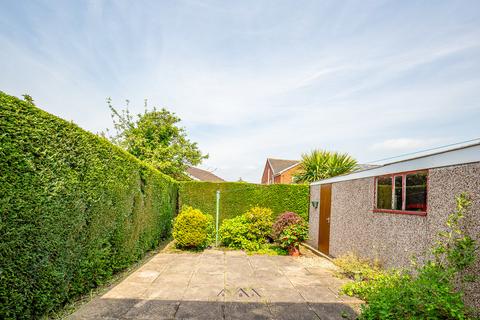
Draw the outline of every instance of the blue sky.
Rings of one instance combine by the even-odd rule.
[[[190,136],[210,157],[202,166],[229,180],[259,181],[266,157],[296,159],[314,147],[347,152],[364,162],[435,146],[480,137],[480,1],[164,1],[20,1],[0,0],[0,90],[18,96],[26,92],[33,96],[38,106],[96,133],[112,125],[105,99],[110,96],[119,107],[129,98],[131,111],[142,111],[145,97],[153,105],[168,108],[179,115]]]

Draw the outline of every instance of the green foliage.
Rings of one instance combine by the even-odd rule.
[[[267,243],[262,245],[261,245],[259,249],[258,250],[248,251],[247,253],[250,255],[258,254],[260,255],[279,256],[279,255],[283,256],[288,254],[287,250],[284,249],[279,246],[274,244]]]
[[[202,249],[208,246],[211,242],[213,238],[214,227],[213,222],[213,216],[203,214],[200,210],[187,206],[185,206],[174,220],[173,227],[173,236],[176,242],[176,246],[179,248],[190,249]]]
[[[474,263],[476,249],[474,240],[461,229],[460,223],[471,204],[467,194],[462,194],[456,198],[457,208],[448,218],[446,231],[439,234],[439,239],[432,251],[433,258],[427,260],[421,265],[414,264],[414,270],[400,272],[396,271],[370,272],[363,272],[370,275],[366,279],[362,278],[356,282],[348,284],[343,288],[343,292],[350,295],[357,295],[368,302],[367,306],[362,306],[362,311],[360,319],[468,319],[468,312],[462,300],[463,294],[461,288],[463,279],[458,275]]]
[[[32,97],[33,96],[31,96],[27,94],[23,94],[22,96],[26,102],[31,104],[34,105],[34,101]]]
[[[307,154],[303,154],[299,171],[294,176],[295,181],[298,183],[307,183],[329,178],[339,175],[349,173],[357,168],[357,161],[346,153],[342,153],[319,150],[314,150]]]
[[[395,270],[391,270],[387,272],[378,270],[379,271],[372,270],[372,271],[367,278],[363,278],[363,280],[357,280],[354,282],[349,282],[344,285],[341,289],[341,293],[351,296],[356,296],[362,299],[366,300],[381,289],[388,288],[391,290],[394,290],[405,282],[409,280],[409,275]]]
[[[186,177],[184,173],[188,167],[200,164],[203,159],[208,158],[208,155],[203,155],[199,149],[197,143],[191,142],[187,137],[185,129],[178,126],[180,119],[173,113],[163,108],[158,110],[154,107],[152,111],[148,111],[146,100],[145,103],[145,111],[135,117],[131,115],[128,109],[128,100],[126,110],[118,111],[114,108],[110,98],[107,102],[112,114],[116,134],[111,137],[112,142],[138,158],[152,165],[160,171],[177,179],[185,179]]]
[[[298,248],[300,244],[308,238],[308,227],[304,221],[295,224],[291,224],[284,228],[280,235],[279,240],[280,246],[285,249]]]
[[[265,239],[271,234],[273,221],[272,210],[268,208],[258,207],[259,206],[249,209],[244,215],[249,227],[249,234],[252,239]]]
[[[228,247],[233,248],[244,249],[248,251],[255,251],[260,249],[263,245],[267,243],[267,238],[271,233],[271,229],[273,221],[272,216],[272,212],[269,208],[253,207],[243,215],[230,219],[224,220],[219,230],[220,237],[223,244]]]
[[[363,259],[352,253],[347,254],[336,258],[332,261],[340,268],[339,275],[358,281],[367,281],[373,279],[377,276],[383,272],[383,271],[377,260],[372,262],[366,259]]]
[[[224,220],[219,229],[220,239],[223,245],[232,248],[247,248],[247,247],[251,250],[256,250],[259,248],[250,248],[250,242],[247,238],[248,232],[248,223],[243,215],[230,219]]]
[[[277,218],[275,222],[272,227],[272,236],[274,240],[278,240],[284,229],[289,226],[293,224],[303,223],[301,222],[305,221],[297,214],[293,212],[285,212],[280,215]]]
[[[333,261],[340,269],[336,272],[337,276],[345,277],[356,281],[353,282],[348,282],[342,287],[341,292],[350,296],[354,295],[364,299],[370,294],[382,286],[393,286],[405,275],[395,270],[386,271],[382,269],[378,261],[372,261],[365,259],[363,259],[352,253],[350,253],[334,259]]]
[[[89,291],[96,286],[105,283],[112,274],[125,268],[140,258],[148,250],[155,248],[161,240],[169,234],[176,206],[177,186],[175,181],[101,138],[37,108],[29,101],[23,101],[0,92],[0,319],[28,319],[37,318],[62,305],[78,295]]]
[[[188,205],[199,209],[203,212],[215,216],[216,212],[216,191],[220,190],[221,194],[220,201],[220,220],[232,218],[241,215],[252,207],[255,206],[270,208],[273,212],[274,218],[284,211],[293,211],[297,213],[306,220],[308,220],[309,186],[305,185],[289,185],[283,184],[267,185],[233,182],[221,182],[219,183],[190,181],[192,182],[180,182],[179,201],[181,205]]]

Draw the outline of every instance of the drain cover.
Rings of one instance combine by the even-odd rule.
[[[262,296],[258,293],[258,291],[253,288],[238,288],[234,291],[236,296],[240,298],[260,297]],[[223,289],[216,295],[219,296],[223,296],[230,295],[231,293],[229,290]]]

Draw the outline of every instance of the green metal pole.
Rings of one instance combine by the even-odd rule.
[[[219,215],[220,197],[220,192],[218,189],[216,192],[216,247],[218,247],[218,243],[219,225]]]

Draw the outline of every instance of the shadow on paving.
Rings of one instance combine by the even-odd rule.
[[[91,302],[90,307],[80,310],[69,318],[78,320],[89,319],[203,319],[207,320],[220,319],[296,319],[356,319],[356,313],[350,306],[340,303],[313,303],[269,302],[240,302],[208,301],[149,300],[135,299],[108,299],[102,298]]]
[[[342,319],[342,315],[349,315],[355,319],[355,310],[363,302],[357,299],[340,295],[338,290],[346,281],[334,277],[332,270],[324,259],[318,258],[304,260],[285,256],[267,256],[255,255],[249,256],[240,251],[207,250],[199,254],[184,253],[180,254],[162,253],[158,254],[101,297],[96,298],[73,314],[70,319],[235,319]]]

